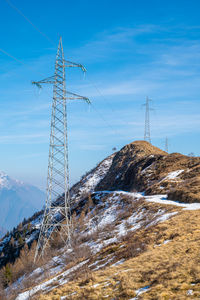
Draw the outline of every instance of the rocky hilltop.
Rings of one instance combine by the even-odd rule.
[[[177,153],[169,154],[152,145],[145,141],[136,141],[125,146],[114,156],[112,164],[106,175],[96,187],[96,190],[114,190],[135,191],[144,192],[148,195],[159,194],[167,194],[169,199],[179,201],[191,203],[194,202],[200,202],[200,157],[190,157]]]

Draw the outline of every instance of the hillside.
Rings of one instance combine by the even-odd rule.
[[[198,221],[200,216],[200,210],[196,211],[183,211],[172,218],[155,226],[148,228],[126,235],[117,243],[112,244],[104,248],[93,263],[96,267],[92,269],[91,262],[87,267],[78,269],[80,273],[70,274],[61,274],[54,281],[50,280],[41,294],[35,298],[40,300],[67,299],[162,299],[200,299],[200,278],[199,255],[199,236],[200,226]]]
[[[85,175],[71,190],[71,195],[74,232],[73,237],[73,242],[70,249],[66,247],[56,234],[44,259],[33,265],[33,258],[36,238],[37,240],[43,212],[39,212],[4,238],[0,244],[1,255],[0,260],[2,267],[0,275],[2,286],[1,299],[14,299],[18,300],[35,299],[63,299],[188,299],[200,297],[200,272],[198,255],[200,226],[198,221],[200,216],[200,202],[198,196],[198,171],[200,160],[178,154],[168,154],[144,141],[136,141],[124,147],[119,151],[105,159],[96,167]]]
[[[137,141],[122,148],[115,156],[111,167],[109,171],[100,183],[97,185],[96,190],[105,190],[107,189],[112,190],[121,189],[127,191],[132,191],[136,190],[142,192],[143,190],[147,194],[153,195],[154,194],[168,194],[168,198],[176,201],[189,202],[200,202],[200,157],[190,157],[177,153],[168,154],[161,150],[144,141]]]

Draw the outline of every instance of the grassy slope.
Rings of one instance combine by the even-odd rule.
[[[182,210],[175,216],[167,221],[145,230],[141,230],[135,235],[129,236],[129,245],[136,243],[136,239],[142,241],[147,245],[147,249],[137,256],[127,260],[119,266],[107,267],[106,269],[87,273],[80,278],[75,279],[64,286],[55,289],[47,295],[41,295],[36,299],[45,300],[51,299],[53,300],[60,299],[61,296],[67,296],[67,299],[114,299],[129,299],[135,296],[135,291],[141,287],[150,286],[149,290],[139,296],[138,299],[198,299],[200,296],[200,257],[199,253],[200,231],[200,225],[199,221],[200,215],[200,210],[194,211],[186,211]],[[193,295],[187,295],[189,290],[193,290]],[[114,248],[111,244],[106,250]],[[171,241],[167,243],[162,243],[167,240]]]

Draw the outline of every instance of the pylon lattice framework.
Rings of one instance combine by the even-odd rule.
[[[166,136],[165,145],[165,150],[168,154],[169,149],[167,148],[169,148],[168,145],[168,138]]]
[[[49,83],[53,85],[53,96],[51,120],[50,145],[49,148],[48,171],[47,179],[46,202],[43,219],[41,227],[35,255],[35,260],[39,257],[43,256],[45,250],[50,241],[53,237],[52,232],[58,232],[65,243],[70,243],[72,226],[71,224],[70,205],[69,180],[68,148],[67,115],[67,100],[84,100],[88,103],[90,103],[88,98],[66,91],[66,78],[65,71],[66,67],[80,67],[84,73],[86,69],[80,64],[75,63],[65,60],[62,43],[62,39],[60,37],[55,64],[55,75],[34,83],[39,87],[43,84]]]
[[[146,103],[144,104],[145,106],[145,125],[144,136],[144,140],[149,142],[150,143],[151,143],[150,130],[150,123],[149,112],[150,108],[149,103],[150,100],[147,96],[146,99]]]

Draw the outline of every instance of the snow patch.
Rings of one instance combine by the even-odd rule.
[[[114,267],[120,265],[124,263],[125,259],[122,259],[117,262],[111,265],[110,267]]]
[[[111,165],[113,160],[114,154],[110,156],[101,163],[98,166],[93,172],[91,172],[85,177],[82,180],[80,188],[78,190],[78,196],[77,193],[72,194],[71,199],[74,200],[74,199],[79,200],[83,194],[85,194],[93,192],[98,183],[101,181],[108,171]]]
[[[68,279],[63,278],[65,277],[74,271],[78,269],[82,266],[88,262],[88,260],[87,260],[80,263],[64,272],[45,282],[36,286],[32,289],[28,291],[21,293],[17,296],[16,300],[26,300],[30,299],[30,296],[32,296],[35,294],[39,291],[49,291],[53,288],[54,288],[53,284],[55,283],[56,286],[59,286],[64,284],[68,282]],[[58,278],[63,277],[60,279]]]
[[[193,289],[192,291],[191,289],[187,291],[187,294],[188,296],[193,295]]]
[[[169,179],[169,180],[174,179],[181,174],[184,170],[178,170],[176,171],[170,172],[164,179],[164,180]]]
[[[159,217],[158,217],[157,221],[159,222],[163,222],[170,218],[171,217],[177,214],[179,212],[173,212],[171,213],[167,213]]]
[[[169,200],[167,200],[167,195],[154,195],[152,196],[146,196],[144,197],[146,201],[151,202],[162,204],[172,205],[176,206],[181,207],[185,210],[196,210],[200,209],[200,203],[185,203]]]
[[[138,299],[138,295],[139,296],[145,292],[148,292],[146,291],[150,290],[150,286],[146,286],[144,287],[139,289],[135,291],[136,295],[136,297],[130,299],[130,300],[134,300]]]

